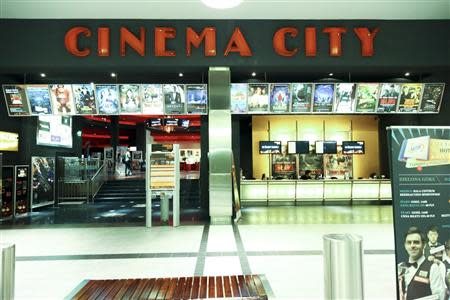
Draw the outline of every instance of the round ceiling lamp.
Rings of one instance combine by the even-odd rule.
[[[239,5],[242,1],[243,0],[201,0],[206,6],[217,9],[226,9],[235,7]]]

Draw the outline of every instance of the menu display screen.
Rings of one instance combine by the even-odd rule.
[[[365,152],[365,146],[364,141],[343,141],[342,144],[342,153],[345,154],[364,154]]]
[[[309,141],[289,141],[288,144],[288,153],[291,154],[308,154],[309,152]]]
[[[260,141],[259,144],[259,150],[260,154],[280,154],[281,152],[281,141]]]
[[[316,141],[316,153],[319,154],[336,154],[337,152],[337,142],[335,141]]]

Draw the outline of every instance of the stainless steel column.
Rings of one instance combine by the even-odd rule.
[[[13,244],[0,243],[1,256],[0,259],[0,300],[9,300],[14,299],[15,277],[15,245]]]
[[[169,196],[167,192],[161,192],[160,195],[160,204],[161,218],[161,222],[164,224],[168,224],[169,218]]]
[[[335,300],[339,299],[344,300],[353,299],[355,300],[364,299],[363,286],[363,266],[362,259],[363,255],[362,246],[362,239],[360,236],[348,234],[328,234],[323,237],[324,243],[324,267],[325,299],[330,299]]]
[[[209,79],[208,83],[209,87],[209,213],[211,220],[211,224],[231,224],[232,210],[232,184],[231,171],[232,167],[231,126],[230,99],[230,72],[229,68],[223,67],[211,67],[209,70]]]

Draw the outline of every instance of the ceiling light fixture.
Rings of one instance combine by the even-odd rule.
[[[252,77],[255,77],[256,75],[255,71],[254,73],[253,71],[251,74]]]
[[[329,73],[329,75],[331,78],[334,74],[333,73]]]
[[[407,72],[404,74],[406,77],[410,76],[410,74],[411,73]]]
[[[41,73],[40,76],[42,77],[46,77],[46,74],[45,73]]]
[[[235,7],[239,5],[242,1],[243,0],[201,0],[206,6],[217,9],[227,9]]]
[[[111,73],[111,77],[116,77],[116,73]]]
[[[183,77],[183,73],[180,72],[179,75],[179,77]]]

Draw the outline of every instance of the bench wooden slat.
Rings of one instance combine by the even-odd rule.
[[[164,278],[160,289],[156,298],[156,299],[160,300],[164,300],[170,284],[170,278]]]
[[[200,291],[199,298],[206,298],[207,296],[207,287],[208,289],[207,281],[207,277],[201,277],[200,284]]]
[[[102,286],[102,282],[98,281],[95,281],[94,284],[89,287],[83,295],[81,295],[79,299],[82,300],[88,300],[88,299],[92,294],[97,292],[101,287]]]
[[[233,297],[241,297],[241,293],[240,293],[238,284],[238,280],[236,276],[230,276],[231,286]]]
[[[121,300],[129,300],[133,299],[131,297],[138,286],[140,284],[141,280],[142,279],[134,279],[131,284],[125,292],[121,298]]]
[[[249,292],[250,297],[257,297],[258,295],[258,293],[255,285],[254,284],[252,277],[252,275],[245,275],[244,278],[245,282]]]
[[[191,299],[197,299],[199,295],[200,283],[200,277],[196,276],[197,277],[194,277],[193,285],[191,293]]]
[[[125,285],[126,280],[122,279],[116,281],[113,289],[111,289],[108,293],[103,299],[115,299],[115,297],[117,293],[121,288],[124,283]]]
[[[112,289],[116,288],[117,283],[118,285],[119,280],[105,280],[105,285],[107,285],[107,286],[101,293],[96,296],[95,300],[102,300],[106,298],[106,297]]]
[[[91,288],[95,283],[94,281],[90,280],[73,296],[72,300],[77,300],[81,299],[81,298],[87,291],[87,290]]]
[[[229,276],[224,276],[223,278],[224,292],[224,296],[227,297],[232,297],[232,291],[231,287],[230,278]]]
[[[155,282],[151,292],[148,297],[148,299],[156,300],[156,298],[158,294],[163,282],[163,278],[157,278]]]
[[[246,285],[245,280],[243,275],[239,275],[238,278],[239,286],[242,298],[243,297],[250,297],[248,289]]]
[[[183,277],[178,280],[178,284],[176,289],[175,294],[173,298],[176,299],[182,299],[184,288],[184,284],[186,279],[187,278]]]
[[[216,297],[215,292],[215,277],[210,277],[212,276],[208,277],[208,298],[214,298]]]
[[[107,289],[109,285],[109,281],[107,280],[99,280],[99,284],[96,289],[95,292],[91,293],[87,299],[89,300],[93,300],[97,299],[97,298],[103,291]]]
[[[215,280],[216,282],[216,297],[219,298],[223,298],[223,293],[222,276],[216,276]]]
[[[173,299],[173,295],[174,296],[178,281],[178,278],[172,278],[170,282],[168,290],[166,294],[165,299],[169,300]]]
[[[142,292],[139,298],[140,299],[148,299],[150,294],[153,289],[154,285],[156,281],[157,280],[153,278],[149,280],[146,283],[145,287],[144,287]]]
[[[132,285],[133,281],[132,279],[128,279],[121,287],[120,289],[114,297],[114,299],[121,299],[126,292],[127,292],[128,288]]]
[[[184,299],[191,299],[191,293],[193,281],[193,279],[192,277],[188,277],[186,281],[185,280],[185,285],[182,297]]]
[[[144,290],[146,285],[147,284],[149,280],[147,279],[141,279],[140,278],[139,283],[136,288],[133,292],[130,297],[130,299],[139,299],[139,298]]]

